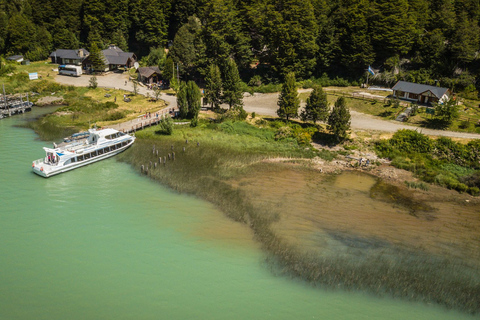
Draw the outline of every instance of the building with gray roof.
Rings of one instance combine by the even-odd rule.
[[[392,89],[393,91],[393,96],[397,98],[413,101],[424,104],[442,102],[448,100],[453,93],[447,88],[438,87],[429,85],[419,84],[403,81],[398,81]]]
[[[151,66],[149,67],[139,67],[136,72],[138,73],[138,80],[146,84],[151,84],[157,82],[161,79],[161,72],[157,66]]]
[[[62,65],[70,64],[68,65],[82,65],[82,62],[88,57],[89,53],[85,48],[81,48],[79,49],[58,49],[50,54],[51,62]]]

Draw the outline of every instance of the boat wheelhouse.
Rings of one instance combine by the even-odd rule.
[[[123,151],[132,145],[135,141],[135,137],[118,131],[113,129],[104,129],[100,130],[90,129],[88,132],[88,137],[63,143],[58,146],[54,144],[54,148],[50,148],[44,147],[46,154],[45,158],[34,161],[32,165],[33,172],[39,175],[47,178],[54,175],[71,170],[95,162],[102,160],[115,155]]]

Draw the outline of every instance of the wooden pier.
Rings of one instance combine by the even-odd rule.
[[[168,107],[158,111],[154,113],[145,114],[136,118],[132,120],[112,125],[105,126],[105,128],[110,128],[126,133],[130,133],[135,132],[154,125],[158,125],[161,121],[167,117],[172,117],[175,113],[175,109],[172,107]]]
[[[33,104],[34,103],[28,102],[24,102],[22,103],[10,106],[7,108],[0,108],[0,119],[8,117],[17,114],[22,114],[26,112],[31,111]]]

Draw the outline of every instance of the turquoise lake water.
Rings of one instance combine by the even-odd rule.
[[[39,141],[32,130],[13,127],[46,110],[36,109],[28,114],[0,120],[0,184],[1,188],[0,227],[0,319],[322,319],[471,319],[475,317],[435,306],[375,297],[363,294],[314,288],[302,282],[273,275],[265,264],[263,254],[247,227],[227,219],[210,204],[195,198],[175,193],[134,172],[129,165],[110,159],[47,179],[34,175],[31,170],[31,161],[45,156],[42,147],[49,142]]]

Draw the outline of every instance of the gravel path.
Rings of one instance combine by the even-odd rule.
[[[417,130],[429,136],[443,136],[455,138],[478,139],[480,138],[480,134],[458,132],[428,129],[408,125],[392,120],[392,121],[380,119],[373,116],[354,111],[350,111],[351,115],[351,125],[352,129],[361,130],[370,130],[388,132],[394,132],[400,129],[408,129]],[[277,104],[279,93],[270,93],[266,94],[256,93],[253,96],[248,94],[244,95],[244,108],[248,113],[255,112],[256,114],[277,117],[276,112],[278,108]]]
[[[427,135],[434,136],[443,136],[455,138],[480,139],[480,134],[458,132],[428,129],[408,125],[394,121],[383,120],[372,116],[354,111],[350,111],[352,117],[351,122],[352,129],[361,130],[369,130],[387,132],[394,132],[400,129],[408,129],[417,130]],[[253,95],[246,93],[244,96],[244,108],[248,113],[255,112],[256,114],[277,117],[276,113],[277,109],[278,93],[270,93],[266,94],[256,93]],[[98,86],[102,87],[114,88],[133,92],[133,87],[132,81],[128,81],[128,73],[110,73],[105,75],[97,77]],[[83,86],[89,86],[89,81],[91,76],[83,75],[80,77],[73,77],[57,75],[55,79],[58,82],[66,85]],[[160,97],[167,102],[169,107],[177,107],[176,97],[164,94]],[[143,86],[139,86],[139,94],[148,95],[150,90]],[[307,92],[312,91],[309,89],[300,89],[299,92]]]

